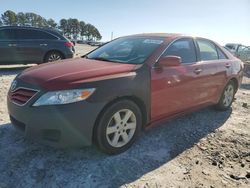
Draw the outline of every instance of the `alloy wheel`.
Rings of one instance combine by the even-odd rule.
[[[231,102],[232,103],[234,96],[234,86],[231,84],[229,84],[225,90],[224,93],[223,105],[226,107],[230,106]]]
[[[53,53],[49,56],[48,60],[49,62],[58,61],[56,60],[61,60],[62,59],[61,55],[56,53]]]
[[[125,145],[132,139],[136,129],[137,124],[135,115],[131,110],[127,109],[122,109],[114,114],[111,118],[106,129],[106,137],[109,144],[113,147],[119,148]]]

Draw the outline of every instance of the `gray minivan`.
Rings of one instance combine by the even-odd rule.
[[[37,64],[59,60],[61,59],[72,58],[74,54],[74,45],[66,38],[58,32],[54,30],[50,29],[44,29],[31,27],[9,26],[0,27],[0,64],[24,64],[35,63]]]

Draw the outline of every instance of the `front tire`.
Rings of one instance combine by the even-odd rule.
[[[232,102],[233,102],[236,91],[235,85],[233,81],[232,80],[228,82],[228,83],[224,89],[219,102],[216,106],[216,109],[219,110],[223,111],[228,110],[231,106]]]
[[[118,154],[123,152],[127,150],[135,141],[139,134],[141,130],[142,124],[142,115],[140,110],[138,106],[133,102],[129,100],[120,100],[107,108],[102,114],[97,124],[94,135],[95,141],[98,147],[104,152],[108,154]]]

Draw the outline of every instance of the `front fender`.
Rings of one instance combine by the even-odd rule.
[[[146,109],[145,110],[147,114],[147,119],[149,119],[150,106],[151,102],[150,95],[150,73],[148,67],[145,65],[133,72],[130,72],[120,77],[120,76],[113,75],[109,78],[108,78],[90,83],[86,83],[85,86],[91,88],[96,88],[96,90],[93,95],[89,98],[87,100],[88,102],[97,103],[95,102],[101,103],[105,103],[107,104],[118,98],[125,97],[134,97],[140,100],[144,105]],[[141,105],[140,108],[142,108]]]

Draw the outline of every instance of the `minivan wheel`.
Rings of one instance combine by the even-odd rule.
[[[116,154],[121,153],[125,151],[134,143],[140,132],[142,125],[142,115],[140,110],[138,106],[133,102],[129,100],[120,100],[107,108],[102,114],[100,119],[97,124],[94,135],[95,141],[98,147],[104,152],[108,154]]]
[[[63,55],[59,52],[55,51],[51,51],[53,52],[50,52],[46,55],[45,60],[45,62],[50,62],[57,61],[63,59]]]
[[[216,106],[216,109],[224,111],[225,110],[229,109],[234,99],[235,91],[236,91],[235,89],[235,85],[233,81],[229,81],[225,88],[226,89],[224,89],[219,102]]]

